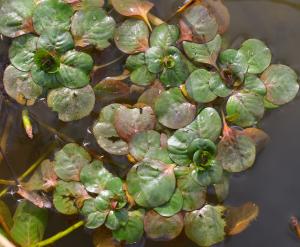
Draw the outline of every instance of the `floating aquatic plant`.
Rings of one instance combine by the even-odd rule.
[[[224,240],[226,236],[241,233],[257,217],[259,210],[257,205],[249,202],[239,207],[235,207],[224,204],[229,192],[231,174],[245,171],[253,166],[258,153],[265,145],[270,137],[257,126],[268,108],[276,108],[293,100],[299,91],[298,75],[286,65],[272,64],[272,53],[263,41],[252,39],[244,41],[238,50],[227,47],[222,36],[229,26],[229,12],[222,1],[205,0],[201,1],[189,1],[179,10],[171,25],[150,14],[154,4],[143,0],[112,0],[109,4],[96,0],[47,0],[43,1],[25,0],[4,0],[0,7],[0,33],[13,39],[9,51],[10,64],[5,71],[3,81],[7,94],[21,105],[31,106],[41,97],[47,96],[48,106],[57,113],[60,120],[67,122],[83,119],[92,112],[96,103],[102,104],[91,130],[96,141],[105,154],[127,159],[131,164],[121,177],[114,169],[109,169],[111,160],[101,159],[95,153],[76,144],[68,138],[66,145],[54,153],[54,158],[45,160],[27,182],[9,182],[18,186],[18,194],[28,200],[19,204],[13,219],[6,205],[0,201],[0,233],[22,246],[43,246],[51,243],[82,225],[94,231],[94,241],[96,246],[102,241],[112,247],[113,241],[130,244],[140,241],[144,236],[155,241],[172,240],[184,232],[186,236],[200,246],[210,246]],[[113,66],[114,61],[121,61],[124,69],[122,75],[106,77],[98,83],[92,84],[92,72],[101,67],[95,66],[90,51],[102,52],[112,44],[125,55],[104,66]],[[60,213],[66,215],[80,215],[84,219],[62,233],[42,241],[46,225],[46,210],[41,202],[45,195],[52,199],[52,206]],[[206,196],[212,187],[215,201]],[[116,20],[109,15],[111,8],[115,10]]]

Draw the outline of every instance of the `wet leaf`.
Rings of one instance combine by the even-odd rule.
[[[249,39],[243,43],[239,51],[240,52],[246,57],[249,66],[248,71],[248,73],[254,74],[258,74],[263,72],[270,64],[272,56],[270,51],[268,47],[261,41],[256,39]]]
[[[20,36],[13,40],[12,44],[9,49],[9,57],[12,65],[18,69],[18,70],[25,71],[25,72],[30,71],[34,61],[34,55],[37,47],[37,43],[38,37],[35,36],[31,34],[25,34],[27,35]]]
[[[155,102],[158,97],[164,90],[163,86],[159,83],[158,86],[155,82],[150,88],[145,91],[144,92],[139,98],[138,101],[138,103],[142,103],[146,105],[149,105],[153,110],[155,106]]]
[[[242,133],[251,139],[254,143],[256,147],[256,152],[258,153],[266,146],[270,139],[269,135],[262,130],[257,128],[248,128],[244,130],[243,131]]]
[[[221,206],[217,206],[206,205],[202,209],[191,212],[186,214],[184,220],[185,228],[185,232],[188,238],[195,242],[200,246],[210,246],[223,241],[225,237],[225,233],[224,229],[226,224],[223,218],[223,214],[224,208]]]
[[[179,88],[173,88],[160,94],[155,103],[155,112],[159,122],[163,125],[169,128],[174,129],[179,129],[186,126],[192,122],[195,117],[196,113],[196,107],[192,104],[187,101],[182,94]]]
[[[174,193],[169,201],[165,204],[161,206],[154,208],[154,211],[158,213],[160,215],[165,217],[169,217],[173,216],[179,212],[180,212],[183,206],[183,198],[180,190],[178,189],[176,189],[175,193]]]
[[[234,74],[242,81],[244,81],[244,77],[248,70],[249,65],[246,57],[242,52],[232,49],[228,49],[220,53],[220,57],[219,58],[222,65],[224,67],[228,70],[232,72]]]
[[[8,227],[8,231],[13,225],[13,221],[11,213],[9,207],[2,201],[0,201],[0,225],[2,225],[3,223]]]
[[[172,165],[167,165],[161,162],[145,159],[132,167],[127,176],[127,180],[128,190],[138,205],[148,208],[161,206],[162,205],[169,201],[175,191],[175,177]]]
[[[113,238],[111,230],[110,230],[105,227],[103,227],[96,229],[93,233],[93,243],[95,247],[120,247],[120,246]]]
[[[154,129],[156,122],[155,114],[154,113],[151,107],[147,106],[146,106],[139,108],[133,108],[131,109],[124,106],[121,106],[116,110],[114,120],[114,125],[117,132],[120,137],[125,140],[128,141],[136,134],[143,131],[150,130]]]
[[[229,172],[239,172],[244,171],[248,169],[253,166],[255,160],[256,154],[256,149],[254,144],[252,140],[248,137],[240,134],[236,134],[232,137],[228,138],[224,138],[219,142],[218,147],[218,153],[217,158],[223,167],[223,169]]]
[[[148,16],[147,16],[149,11],[153,8],[154,4],[148,1],[144,0],[111,0],[113,7],[116,11],[122,15],[127,16],[139,16],[146,22],[150,29],[151,29],[151,24],[149,23]]]
[[[71,6],[61,1],[55,0],[45,0],[38,4],[34,11],[33,16],[33,23],[35,31],[39,34],[41,34],[49,28],[54,28],[66,31],[68,31],[70,27],[70,23],[73,12]]]
[[[171,217],[164,217],[156,213],[156,212],[152,210],[147,212],[144,218],[144,225],[146,234],[149,239],[156,241],[169,241],[179,236],[182,231],[184,226],[184,222],[183,217],[181,214],[176,214]]]
[[[65,215],[71,215],[78,214],[79,212],[79,208],[84,204],[82,203],[86,200],[90,198],[89,197],[83,185],[77,182],[69,182],[59,181],[57,185],[53,194],[53,203],[56,210],[61,213]]]
[[[182,166],[186,166],[192,163],[192,161],[188,154],[188,148],[192,141],[198,137],[198,133],[195,130],[187,128],[183,128],[176,131],[168,140],[168,149],[170,158],[178,165]]]
[[[183,14],[183,20],[186,25],[192,32],[192,40],[195,42],[206,43],[214,39],[217,34],[218,30],[218,24],[214,16],[209,12],[208,8],[204,6],[201,4],[194,4],[185,10]]]
[[[242,92],[238,92],[233,95],[228,99],[226,107],[226,111],[228,116],[235,116],[233,120],[232,119],[232,123],[236,124],[242,127],[246,127],[251,126],[257,124],[258,121],[261,120],[264,114],[264,104],[262,96],[250,92],[246,92],[240,91]]]
[[[225,217],[226,215],[225,221],[226,219],[226,231],[228,235],[235,235],[240,233],[244,231],[249,226],[252,221],[256,219],[259,213],[259,209],[257,205],[251,202],[248,202],[239,207],[227,207]]]
[[[39,167],[31,177],[26,183],[22,184],[26,190],[33,191],[37,191],[42,190],[47,192],[48,191],[55,187],[57,182],[57,176],[54,169],[54,163],[49,160],[44,160],[40,165]]]
[[[207,64],[216,67],[216,63],[219,53],[221,49],[222,39],[220,35],[217,35],[213,40],[207,43],[201,44],[194,43],[188,42],[183,42],[183,47],[185,52],[190,59],[195,62]]]
[[[100,147],[104,149],[107,152],[116,155],[124,155],[128,154],[128,144],[124,141],[120,139],[114,126],[115,118],[115,114],[116,110],[120,108],[122,106],[119,104],[112,104],[108,106],[107,106],[102,109],[98,119],[94,124],[93,129],[93,133]]]
[[[144,217],[145,211],[142,209],[138,209],[140,210],[130,211],[128,213],[128,221],[126,225],[122,226],[118,229],[113,231],[113,237],[119,241],[123,241],[128,244],[132,244],[140,240],[142,237],[144,233]]]
[[[95,101],[95,96],[93,90],[89,84],[88,86],[78,89],[60,88],[51,90],[48,95],[47,102],[49,107],[54,111],[58,113],[59,119],[65,122],[73,121],[81,119],[89,115],[92,111],[94,107]]]
[[[38,208],[31,203],[25,200],[24,200],[19,203],[13,218],[13,226],[11,230],[11,235],[14,241],[23,247],[28,247],[33,245],[37,243],[43,239],[45,231],[47,224],[47,219],[48,217],[47,210]]]
[[[154,28],[153,32],[151,33],[150,42],[151,47],[157,47],[166,48],[170,46],[175,46],[177,41],[179,38],[179,30],[177,26],[173,25],[169,25],[165,23],[162,24]]]
[[[91,158],[88,152],[83,148],[76,144],[72,143],[65,145],[60,151],[55,154],[55,171],[59,178],[60,178],[66,181],[80,181],[80,173],[83,167],[87,165],[88,165],[91,160]]]
[[[141,20],[128,19],[119,26],[116,31],[114,39],[117,47],[123,52],[129,54],[133,54],[146,51],[149,47],[149,31],[147,25]]]
[[[48,51],[56,52],[60,54],[62,54],[74,48],[74,43],[73,38],[70,32],[62,30],[60,30],[56,28],[49,28],[43,32],[39,38],[37,44],[37,48],[40,49],[44,49]]]
[[[113,39],[116,24],[113,18],[107,15],[105,11],[101,9],[93,7],[94,8],[87,8],[76,12],[73,17],[72,20],[71,30],[75,40],[76,46],[84,47],[88,45],[94,45],[97,49],[101,50],[106,48],[110,46],[109,40]]]
[[[230,182],[229,179],[229,174],[224,172],[222,177],[220,181],[217,183],[213,185],[215,190],[215,193],[219,202],[223,202],[227,197],[229,193]]]
[[[249,74],[245,76],[244,87],[245,89],[255,93],[262,96],[266,95],[266,88],[264,84],[256,75]]]
[[[183,198],[183,207],[182,209],[186,211],[192,211],[200,208],[205,204],[206,200],[206,188],[201,186],[193,179],[191,179],[191,175],[192,169],[189,167],[175,167],[175,172],[177,180],[177,188],[181,191]]]
[[[32,22],[31,18],[35,7],[35,1],[31,0],[5,0],[1,2],[0,15],[0,33],[11,38],[17,37],[33,31]]]
[[[105,189],[107,185],[113,178],[112,174],[109,172],[107,170],[103,165],[104,164],[100,161],[93,161],[92,163],[83,167],[80,174],[80,180],[85,187],[88,192],[95,193],[100,193],[101,190]]]
[[[139,161],[143,160],[149,151],[153,148],[159,148],[161,145],[161,139],[160,141],[161,135],[157,132],[152,130],[148,130],[150,131],[141,132],[134,135],[129,144],[129,150],[130,154],[134,157],[135,160]]]
[[[157,160],[162,162],[166,164],[173,164],[174,162],[170,159],[168,150],[166,149],[168,148],[161,147],[159,148],[150,148],[148,152],[146,153],[145,158],[153,160]]]
[[[202,110],[198,115],[194,121],[189,125],[186,128],[193,130],[197,132],[199,137],[204,139],[208,139],[212,141],[216,141],[219,137],[222,129],[222,122],[219,114],[215,109],[211,107],[207,107]]]
[[[196,101],[200,103],[207,103],[215,100],[218,96],[223,97],[230,95],[231,91],[231,90],[226,87],[223,82],[220,76],[216,73],[208,71],[204,69],[198,69],[191,73],[191,74],[187,80],[185,85],[189,96]]]
[[[289,102],[295,98],[299,90],[298,77],[294,70],[293,70],[287,66],[278,64],[279,65],[272,65],[262,74],[261,79],[267,88],[267,92],[266,99],[273,104],[277,105],[281,105],[285,104]]]
[[[26,105],[33,105],[37,99],[42,93],[42,88],[34,82],[30,74],[30,73],[17,70],[16,68],[10,65],[6,68],[6,69],[4,73],[3,82],[6,93],[12,98],[16,100],[19,104]]]

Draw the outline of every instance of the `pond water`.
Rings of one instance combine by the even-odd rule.
[[[299,246],[300,242],[288,227],[288,222],[291,215],[300,216],[300,199],[298,192],[300,188],[300,164],[299,159],[300,147],[299,143],[300,133],[300,97],[278,110],[268,113],[260,125],[271,137],[270,143],[258,157],[254,168],[244,173],[234,176],[231,180],[230,194],[225,204],[238,205],[251,200],[260,206],[260,214],[257,220],[244,232],[227,240],[218,246],[233,247],[251,247],[255,246],[290,247]],[[299,0],[224,0],[231,13],[231,26],[227,36],[228,42],[234,47],[238,47],[243,40],[251,37],[264,40],[273,52],[273,62],[285,64],[292,67],[300,74],[299,46],[300,42],[300,5]],[[5,117],[12,122],[6,150],[9,160],[14,167],[17,174],[24,172],[44,151],[56,139],[50,132],[35,122],[35,137],[33,141],[29,141],[25,135],[21,125],[20,108],[16,105],[1,107],[0,124],[0,131],[3,132]],[[30,109],[39,121],[50,125],[81,143],[85,143],[91,149],[104,154],[98,147],[88,130],[101,106],[99,105],[92,116],[74,123],[66,124],[59,122],[54,114],[49,111],[44,103],[40,102]],[[91,236],[84,230],[79,230],[54,244],[55,247],[71,246],[75,247],[92,246]],[[53,212],[50,218],[46,237],[66,228],[74,219],[61,216]],[[156,7],[155,11],[161,18],[165,19],[172,15],[178,6],[178,1],[172,0],[155,0]],[[174,241],[165,243],[146,241],[145,247],[192,247],[197,246],[182,236]],[[112,164],[109,168],[119,175],[123,177],[129,164],[125,160],[109,157]],[[0,44],[0,79],[7,62],[7,46],[9,41],[5,39]],[[97,63],[102,64],[110,60],[111,56],[115,57],[121,54],[113,48],[96,57]],[[116,65],[113,69],[99,71],[94,77],[96,81],[106,76],[120,73],[121,69],[120,65]],[[2,163],[0,169],[1,178],[10,178],[10,174]],[[7,195],[5,199],[14,207],[15,205],[13,196]]]

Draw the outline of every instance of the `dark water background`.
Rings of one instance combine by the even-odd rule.
[[[271,137],[271,141],[262,153],[258,156],[255,166],[250,170],[242,174],[235,175],[231,180],[230,194],[225,204],[238,205],[251,200],[260,206],[260,214],[257,220],[244,232],[227,240],[217,246],[232,247],[295,247],[300,246],[300,242],[289,229],[288,222],[291,215],[300,216],[300,147],[299,143],[300,133],[300,100],[298,96],[293,102],[279,109],[267,113],[260,125]],[[300,75],[300,0],[224,0],[231,13],[231,27],[226,36],[230,44],[237,48],[243,40],[251,37],[264,40],[273,52],[273,62],[286,64],[294,68]],[[35,122],[35,137],[34,141],[28,141],[21,126],[20,109],[17,105],[3,108],[0,113],[0,133],[3,129],[3,123],[8,113],[14,117],[7,146],[8,158],[18,174],[24,172],[43,152],[54,140],[54,136]],[[99,105],[92,116],[77,122],[67,124],[59,122],[54,114],[41,102],[29,110],[37,115],[40,120],[67,134],[79,142],[83,142],[93,149],[100,153],[105,153],[98,148],[88,130],[101,106]],[[85,230],[79,230],[54,244],[55,247],[85,247],[92,246],[91,237]],[[50,236],[61,230],[65,229],[73,220],[52,212],[50,217],[48,229],[46,235]],[[161,18],[166,19],[176,10],[179,1],[171,0],[153,0],[156,5],[155,11]],[[193,247],[197,246],[182,236],[173,241],[164,243],[147,241],[145,247]],[[126,160],[118,159],[111,157],[111,170],[122,176],[128,167]],[[9,41],[5,39],[0,44],[0,79],[7,62],[7,45]],[[101,53],[96,60],[97,64],[102,64],[121,54],[115,48]],[[116,66],[111,69],[99,71],[95,76],[96,81],[108,75],[118,74],[121,70],[121,66]],[[0,165],[0,178],[10,178],[10,174],[3,164]],[[14,207],[14,198],[8,194],[5,199]]]

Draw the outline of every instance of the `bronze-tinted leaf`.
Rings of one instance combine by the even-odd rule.
[[[250,138],[252,139],[252,140],[255,144],[257,153],[261,151],[266,146],[270,139],[269,135],[267,133],[260,129],[256,128],[248,128],[244,130],[243,129],[243,134],[244,134]]]

